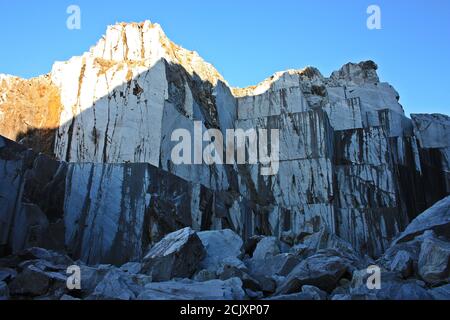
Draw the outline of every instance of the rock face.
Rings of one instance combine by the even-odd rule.
[[[276,300],[426,300],[430,299],[449,300],[449,239],[438,235],[430,228],[406,241],[393,243],[379,260],[374,261],[357,253],[346,241],[324,229],[317,233],[307,236],[294,246],[272,237],[258,236],[256,247],[269,248],[266,255],[254,254],[250,256],[246,250],[241,251],[242,239],[230,230],[197,232],[188,227],[169,234],[150,248],[148,254],[137,262],[129,262],[119,266],[109,265],[87,265],[81,260],[74,261],[63,253],[36,247],[23,250],[0,259],[0,299],[103,300],[257,300],[261,299]],[[80,267],[80,288],[74,291],[67,287],[68,278],[67,267]],[[368,286],[370,273],[367,271],[375,265],[380,267],[380,287],[372,288]],[[229,243],[230,247],[225,246],[219,251],[219,242]],[[205,248],[207,253],[204,260],[203,255]]]
[[[284,282],[278,290],[278,294],[287,294],[297,292],[305,285],[313,285],[323,290],[331,292],[337,285],[339,281],[345,274],[351,270],[351,263],[333,252],[321,252],[304,260],[291,271]]]
[[[76,259],[81,259],[89,264],[110,263],[118,265],[130,261],[138,261],[142,259],[149,245],[158,242],[167,234],[188,226],[198,230],[215,229],[214,220],[223,219],[225,223],[236,210],[251,210],[246,202],[240,203],[238,207],[226,205],[236,203],[240,199],[235,193],[214,191],[199,184],[189,182],[149,164],[127,163],[108,164],[68,163],[54,160],[42,154],[36,154],[21,145],[0,137],[0,204],[2,208],[0,212],[0,254],[16,253],[25,248],[36,246],[65,250]],[[242,241],[224,231],[224,236],[235,242],[233,245],[241,245]]]
[[[43,152],[54,155],[54,151],[55,134],[60,123],[60,117],[62,110],[59,88],[52,81],[50,75],[47,75],[27,80],[0,74],[0,134],[10,139],[18,141],[39,152]]]
[[[423,172],[425,179],[424,183],[426,189],[431,188],[435,190],[433,193],[426,193],[426,199],[427,203],[433,203],[441,199],[450,193],[450,169],[450,117],[438,114],[411,114],[414,127],[414,132],[420,147],[419,151]]]
[[[68,61],[55,63],[49,75],[29,80],[0,76],[0,134],[46,153],[38,154],[0,137],[0,254],[16,253],[25,248],[35,246],[67,251],[74,259],[80,259],[89,264],[108,263],[117,265],[142,259],[148,247],[156,244],[168,234],[187,227],[197,231],[229,229],[245,240],[257,234],[275,237],[260,244],[262,249],[278,254],[273,244],[287,235],[292,244],[298,244],[307,236],[325,229],[352,245],[358,253],[379,257],[389,248],[389,243],[420,213],[450,193],[450,119],[444,115],[414,115],[407,119],[399,102],[399,95],[391,85],[379,81],[375,62],[349,63],[327,78],[313,67],[277,73],[256,86],[243,89],[231,88],[213,66],[202,60],[197,53],[179,47],[167,38],[159,25],[147,21],[143,23],[118,24],[108,27],[105,36],[89,51]],[[196,122],[203,130],[214,129],[226,136],[227,129],[279,129],[279,158],[272,163],[279,170],[273,175],[261,175],[264,163],[226,164],[173,164],[172,151],[176,143],[171,138],[175,129],[184,129],[195,137]],[[405,255],[398,255],[395,268],[405,268],[409,263]],[[266,252],[256,249],[256,255],[264,261]],[[201,150],[212,142],[202,141]],[[245,141],[249,148],[255,141]]]
[[[242,286],[241,280],[237,278],[233,278],[225,281],[215,280],[197,283],[191,281],[175,282],[151,283],[146,285],[144,291],[136,298],[139,300],[243,300],[245,296]]]
[[[444,282],[450,282],[450,243],[437,239],[432,236],[427,236],[422,244],[418,264],[418,270],[421,277],[427,282],[434,285],[442,284]]]
[[[166,236],[159,242],[152,247],[143,260],[144,261],[142,271],[147,274],[151,275],[153,281],[167,281],[173,278],[191,277],[197,271],[199,263],[203,258],[205,254],[205,250],[201,241],[195,232],[190,228],[185,228],[178,231],[171,233]]]
[[[424,212],[412,221],[407,227],[393,242],[394,244],[409,241],[422,234],[428,230],[433,230],[437,235],[447,237],[447,239],[450,239],[450,196],[449,196],[436,203],[435,205]]]
[[[429,292],[433,297],[436,300],[449,300],[450,294],[450,284],[449,284],[429,290]]]
[[[253,253],[252,259],[258,259],[265,260],[267,256],[273,255],[271,256],[273,256],[279,253],[280,253],[279,243],[275,237],[266,237],[259,241]]]
[[[214,272],[218,270],[226,259],[238,259],[241,254],[241,249],[243,245],[243,241],[236,233],[228,229],[223,230],[198,232],[198,235],[205,249],[206,253],[205,257],[201,262],[201,267],[205,270],[213,271]]]
[[[1,281],[0,282],[0,301],[4,300],[8,300],[9,298],[9,289],[5,282]]]
[[[403,280],[396,275],[398,274],[385,272],[383,274],[384,279],[379,290],[369,290],[365,284],[359,284],[358,279],[362,276],[366,281],[367,275],[366,270],[356,271],[361,275],[354,274],[349,290],[349,294],[339,295],[333,296],[337,300],[433,300],[433,296],[429,293],[421,282],[416,280]]]
[[[4,255],[12,252],[16,253],[24,248],[36,246],[55,248],[64,246],[64,235],[62,217],[64,198],[66,165],[42,155],[34,153],[25,147],[4,138],[0,137],[0,205],[1,209],[0,214],[0,255]]]

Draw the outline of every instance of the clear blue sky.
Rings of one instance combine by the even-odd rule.
[[[308,65],[316,66],[327,76],[346,62],[370,59],[378,62],[380,79],[391,83],[400,93],[401,101],[407,113],[427,112],[450,113],[450,0],[306,0],[230,0],[224,1],[188,0],[179,1],[133,0],[110,1],[102,0],[40,0],[0,0],[0,72],[26,77],[31,77],[49,72],[54,60],[66,60],[87,50],[104,34],[107,25],[123,21],[142,21],[146,19],[160,23],[167,34],[173,41],[188,49],[195,50],[208,61],[214,64],[231,85],[240,87],[258,83],[275,72],[291,68],[302,68]],[[367,30],[366,25],[366,10],[369,4],[379,4],[382,14],[382,30]],[[71,4],[79,5],[81,9],[82,29],[74,31],[66,29],[66,8]]]

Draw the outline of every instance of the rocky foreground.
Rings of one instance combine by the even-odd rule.
[[[350,244],[324,229],[317,233],[307,235],[289,244],[274,237],[255,236],[244,242],[237,234],[230,230],[205,231],[197,232],[188,227],[166,235],[162,240],[149,248],[143,260],[129,262],[121,266],[105,265],[87,265],[80,260],[74,261],[65,254],[40,248],[31,248],[14,255],[0,259],[0,299],[53,299],[70,300],[77,299],[100,300],[106,299],[135,300],[185,299],[194,300],[246,300],[267,299],[282,300],[429,299],[450,299],[450,196],[416,218],[401,235],[394,240],[386,252],[376,261],[357,253]],[[81,290],[67,290],[67,268],[72,265],[79,265],[81,272]],[[374,265],[381,267],[381,288],[369,289],[367,285],[368,273],[367,268]]]

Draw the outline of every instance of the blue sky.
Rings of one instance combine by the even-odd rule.
[[[377,62],[381,80],[389,82],[399,91],[406,113],[428,112],[450,114],[450,0],[306,0],[231,0],[214,2],[205,0],[176,1],[134,0],[119,1],[93,0],[43,0],[39,1],[21,0],[0,0],[0,72],[26,77],[32,77],[49,72],[54,61],[66,60],[87,50],[104,34],[107,25],[123,21],[142,21],[147,19],[160,23],[170,39],[186,48],[198,51],[200,55],[213,64],[233,86],[245,86],[255,84],[277,71],[310,65],[318,67],[326,77],[346,62],[371,59]],[[370,4],[380,5],[382,30],[369,30],[366,26],[367,15],[366,10]],[[66,28],[67,8],[71,3],[81,7],[81,30],[70,30]]]

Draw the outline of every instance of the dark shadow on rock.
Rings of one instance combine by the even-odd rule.
[[[17,134],[16,141],[38,153],[43,153],[51,157],[54,157],[54,150],[55,138],[58,128],[49,128],[45,129],[31,128],[24,132],[20,132]]]

